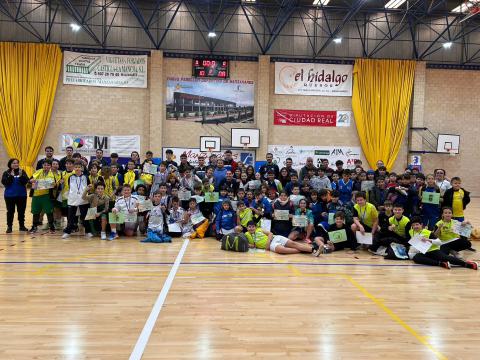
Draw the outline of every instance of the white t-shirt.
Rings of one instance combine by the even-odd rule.
[[[121,197],[116,200],[115,204],[115,208],[120,212],[124,214],[129,214],[131,209],[137,209],[138,199],[136,196],[132,195],[131,196],[127,198]]]
[[[441,197],[442,196],[443,196],[446,190],[447,190],[453,187],[452,186],[448,180],[444,179],[445,180],[441,181],[436,180],[436,183],[440,190]]]
[[[68,178],[69,184],[69,189],[67,197],[67,204],[70,206],[76,206],[88,204],[88,201],[82,199],[83,192],[87,188],[88,184],[88,178],[84,175],[77,176],[75,173]]]

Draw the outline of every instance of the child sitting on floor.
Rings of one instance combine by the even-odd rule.
[[[147,238],[141,241],[143,242],[164,243],[171,243],[171,237],[164,233],[164,207],[161,203],[161,196],[162,196],[160,192],[156,192],[153,196],[153,203],[154,207],[147,215],[148,224],[147,233]]]
[[[411,228],[409,232],[410,237],[420,236],[422,241],[431,243],[430,247],[424,255],[413,246],[410,247],[409,252],[409,256],[415,263],[433,266],[439,266],[447,269],[451,269],[451,264],[475,270],[478,270],[478,263],[471,261],[465,261],[453,256],[448,255],[441,250],[442,241],[436,238],[434,233],[426,229],[423,229],[422,219],[419,217],[413,217],[411,223]]]

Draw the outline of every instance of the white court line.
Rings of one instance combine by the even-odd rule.
[[[181,262],[184,254],[189,243],[189,239],[185,239],[166,280],[158,297],[146,322],[143,329],[131,354],[129,360],[139,360],[142,358],[144,351],[156,322],[165,301],[174,279]]]

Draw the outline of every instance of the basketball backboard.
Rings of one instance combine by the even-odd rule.
[[[260,139],[259,140],[260,133],[260,129],[242,128],[231,128],[231,141],[232,147],[253,148],[258,148]]]
[[[444,134],[440,134],[438,135],[437,146],[437,153],[442,153],[459,154],[460,136],[461,135]]]
[[[206,152],[204,151],[215,152],[219,152],[221,148],[221,137],[213,136],[201,136],[200,139],[200,151]]]

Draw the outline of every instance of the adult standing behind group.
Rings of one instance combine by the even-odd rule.
[[[21,231],[29,231],[25,226],[25,213],[27,201],[27,193],[26,186],[29,181],[27,174],[19,167],[19,159],[13,158],[8,161],[7,167],[9,168],[2,174],[2,183],[5,187],[4,195],[7,211],[7,229],[6,233],[11,233],[12,231],[15,208],[16,206],[20,232]]]
[[[103,150],[101,149],[96,149],[96,153],[95,157],[92,157],[88,166],[89,170],[93,164],[94,163],[96,163],[100,165],[100,167],[107,166],[108,164],[107,160],[103,157]]]
[[[238,165],[233,159],[233,155],[231,150],[226,150],[224,154],[224,160],[223,158],[224,163],[224,167],[228,170],[229,170],[233,173],[235,173],[235,171]]]
[[[46,147],[45,148],[45,153],[46,157],[42,159],[37,162],[36,170],[39,170],[43,168],[43,163],[48,159],[51,161],[59,161],[53,157],[54,155],[54,151],[53,147],[49,146],[48,146]]]
[[[273,162],[273,154],[267,152],[266,157],[266,163],[261,166],[259,170],[260,174],[261,175],[263,180],[267,180],[267,174],[271,171],[273,171],[275,175],[275,178],[279,178],[280,170],[277,164]]]
[[[440,191],[441,196],[442,198],[446,191],[452,187],[451,183],[447,180],[446,175],[446,171],[443,169],[435,169],[434,173],[435,177],[435,180],[436,184],[440,190]]]
[[[312,157],[307,157],[305,166],[301,168],[300,172],[299,177],[300,182],[302,182],[304,177],[307,175],[309,170],[314,170],[314,174],[315,173],[317,169],[316,168],[314,165],[314,161]]]
[[[65,148],[66,154],[66,156],[60,159],[59,164],[59,170],[61,171],[65,171],[66,169],[66,161],[69,159],[73,160],[73,155],[74,151],[72,146],[68,146]]]

